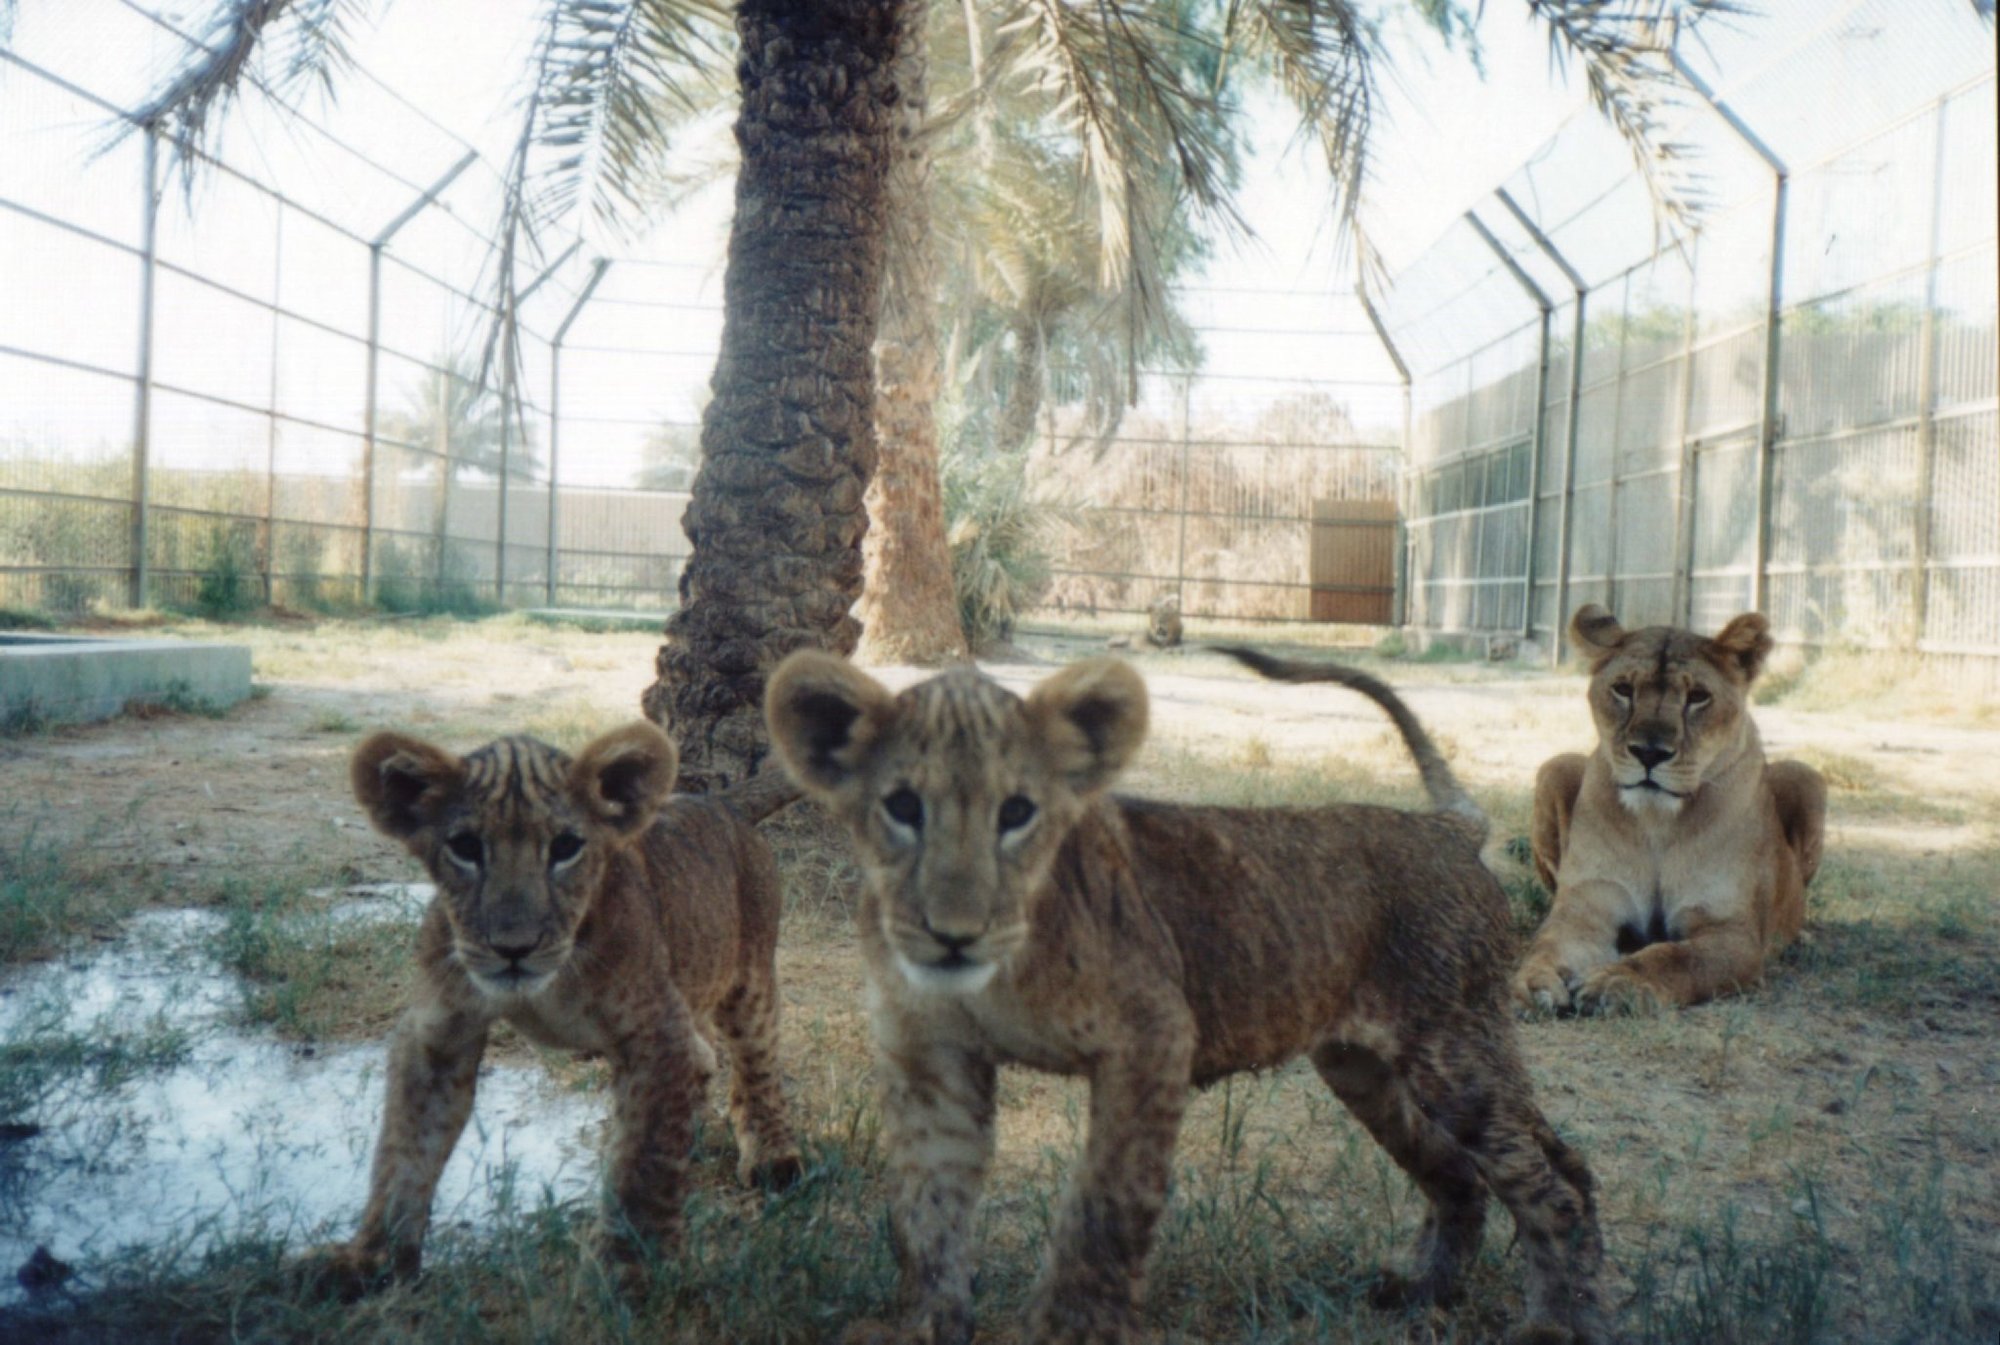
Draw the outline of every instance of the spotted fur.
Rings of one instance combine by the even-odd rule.
[[[1749,708],[1749,691],[1772,647],[1766,619],[1755,612],[1737,617],[1713,638],[1662,625],[1627,632],[1602,606],[1581,607],[1572,621],[1572,641],[1592,659],[1589,701],[1600,739],[1595,753],[1557,755],[1538,772],[1531,837],[1537,870],[1555,900],[1513,983],[1520,1006],[1539,1011],[1696,1003],[1758,982],[1766,956],[1796,938],[1804,919],[1804,893],[1819,864],[1824,835],[1825,783],[1805,763],[1767,763]]]
[[[1536,1109],[1505,997],[1513,943],[1505,902],[1462,815],[1346,805],[1284,810],[1185,806],[1107,795],[1146,733],[1147,697],[1139,675],[1115,660],[1091,660],[1055,674],[1023,700],[971,669],[949,671],[896,695],[830,655],[804,652],[777,669],[765,699],[773,743],[789,771],[847,825],[868,880],[858,919],[870,986],[901,1298],[896,1326],[860,1325],[850,1338],[962,1343],[973,1335],[971,1220],[993,1149],[996,1067],[1009,1063],[1090,1080],[1090,1129],[1030,1303],[1027,1340],[1120,1342],[1137,1338],[1146,1268],[1189,1088],[1304,1055],[1428,1198],[1416,1276],[1383,1278],[1381,1300],[1414,1304],[1451,1298],[1480,1237],[1489,1191],[1513,1212],[1528,1265],[1528,1318],[1546,1340],[1602,1337],[1596,1282],[1601,1254],[1590,1173]]]
[[[602,736],[572,757],[530,737],[505,737],[461,758],[403,734],[377,733],[359,747],[352,762],[353,790],[377,828],[405,843],[438,884],[418,935],[416,992],[392,1039],[383,1116],[367,1205],[357,1235],[308,1259],[310,1274],[345,1297],[417,1271],[437,1180],[472,1108],[476,1075],[492,1024],[503,1020],[542,1045],[604,1055],[613,1070],[605,1249],[623,1273],[678,1238],[694,1120],[721,1043],[733,1061],[730,1103],[744,1179],[783,1185],[798,1177],[800,1160],[785,1118],[774,1052],[778,1007],[774,960],[781,893],[774,861],[753,823],[798,795],[789,787],[708,798],[670,795],[677,761],[672,743],[652,725],[638,723]]]

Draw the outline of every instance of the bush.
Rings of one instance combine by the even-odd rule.
[[[956,449],[944,456],[941,466],[948,543],[952,554],[954,585],[965,635],[974,647],[1008,639],[1020,614],[1037,602],[1049,581],[1051,545],[1058,530],[1071,522],[1071,511],[1033,498],[1027,484],[1023,456],[1004,453],[975,454]]]
[[[248,528],[218,522],[209,533],[206,562],[196,590],[193,606],[199,615],[212,620],[225,620],[240,616],[261,606],[263,595],[254,542]]]

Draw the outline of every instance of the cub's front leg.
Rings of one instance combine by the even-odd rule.
[[[387,1275],[399,1279],[413,1278],[420,1268],[423,1243],[438,1180],[472,1109],[477,1071],[485,1049],[489,1020],[468,1008],[452,1007],[431,994],[408,1008],[392,1038],[385,1090],[383,1120],[375,1152],[368,1203],[354,1239],[310,1252],[303,1265],[307,1281],[350,1302],[373,1288]]]
[[[995,1066],[991,1061],[956,1047],[884,1033],[878,1023],[878,1089],[889,1168],[892,1235],[899,1270],[898,1329],[860,1322],[846,1334],[849,1342],[920,1341],[928,1345],[967,1345],[973,1334],[972,1291],[973,1267],[968,1246],[971,1221],[993,1151]]]
[[[612,1052],[612,1122],[607,1161],[610,1206],[602,1246],[621,1270],[635,1267],[647,1255],[675,1247],[681,1234],[696,1114],[704,1098],[714,1054],[698,1038],[686,1004],[661,974],[660,983],[667,993],[640,1021],[615,1034]]]
[[[1179,1126],[1188,1100],[1195,1031],[1184,1009],[1132,1027],[1122,1043],[1092,1069],[1089,1132],[1081,1165],[1069,1189],[1030,1308],[1028,1340],[1105,1345],[1138,1340],[1146,1266],[1157,1222],[1164,1208]]]

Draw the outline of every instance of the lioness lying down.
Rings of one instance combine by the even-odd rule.
[[[1128,665],[1107,658],[1076,664],[1041,683],[1025,701],[970,668],[949,671],[896,695],[834,656],[805,651],[779,667],[765,696],[773,743],[790,773],[848,827],[868,880],[858,919],[870,988],[903,1317],[900,1332],[858,1326],[850,1336],[964,1343],[972,1335],[971,1219],[994,1144],[995,1068],[1003,1062],[1090,1079],[1090,1131],[1031,1303],[1028,1339],[1115,1341],[1137,1336],[1144,1274],[1189,1088],[1307,1054],[1327,1084],[1417,1183],[1429,1201],[1414,1278],[1385,1277],[1377,1297],[1386,1304],[1448,1299],[1478,1243],[1490,1189],[1513,1213],[1527,1260],[1527,1314],[1542,1339],[1599,1338],[1604,1331],[1594,1286],[1602,1254],[1588,1169],[1536,1110],[1505,997],[1513,944],[1504,896],[1478,858],[1484,822],[1414,719],[1385,686],[1342,669],[1297,670],[1357,687],[1395,717],[1439,811],[1427,815],[1359,805],[1266,809],[1185,806],[1109,796],[1104,791],[1142,743],[1149,715],[1144,683]],[[1243,650],[1236,655],[1270,674],[1296,671]]]
[[[1773,646],[1763,615],[1739,615],[1712,639],[1663,625],[1626,632],[1605,608],[1592,604],[1577,610],[1571,626],[1572,642],[1593,660],[1589,701],[1600,739],[1595,753],[1558,755],[1540,767],[1530,836],[1537,871],[1555,900],[1513,983],[1522,1007],[1551,1010],[1693,1004],[1759,981],[1765,957],[1795,939],[1804,920],[1804,892],[1820,864],[1827,792],[1818,771],[1800,762],[1767,764],[1748,706],[1748,691]]]
[[[801,1169],[784,1114],[774,1052],[778,1004],[773,966],[781,896],[774,860],[752,823],[798,796],[772,781],[714,798],[668,797],[676,775],[676,749],[660,730],[642,722],[605,734],[571,757],[530,737],[505,737],[461,758],[403,734],[377,733],[361,744],[352,761],[352,789],[376,827],[403,842],[424,864],[438,887],[418,934],[418,984],[392,1039],[383,1118],[366,1209],[357,1236],[309,1257],[307,1275],[346,1297],[363,1292],[386,1273],[405,1278],[418,1270],[435,1185],[472,1108],[475,1078],[492,1023],[502,1020],[544,1045],[605,1055],[613,1073],[606,1250],[626,1273],[647,1245],[670,1245],[679,1230],[695,1117],[717,1059],[708,1039],[717,1034],[732,1057],[731,1109],[744,1179],[785,1186]]]

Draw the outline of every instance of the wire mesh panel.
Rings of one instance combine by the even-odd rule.
[[[1679,238],[1652,218],[1624,147],[1591,120],[1569,125],[1478,210],[1492,238],[1481,262],[1456,227],[1398,277],[1383,303],[1393,340],[1419,357],[1413,396],[1421,412],[1411,440],[1410,621],[1432,629],[1535,634],[1555,644],[1571,611],[1588,600],[1610,603],[1626,623],[1677,622],[1708,630],[1760,602],[1786,641],[2000,657],[2000,465],[1996,465],[1995,89],[1991,33],[1966,6],[1778,2],[1680,51],[1709,91],[1672,110],[1673,135],[1699,152],[1709,196],[1695,230]],[[1585,288],[1581,371],[1571,393],[1563,305],[1552,318],[1534,535],[1524,549],[1494,541],[1490,517],[1468,528],[1465,465],[1490,449],[1479,408],[1508,401],[1535,358],[1520,347],[1509,366],[1468,371],[1489,346],[1509,261],[1558,267],[1563,285]],[[1443,595],[1503,587],[1533,568],[1533,610]]]

